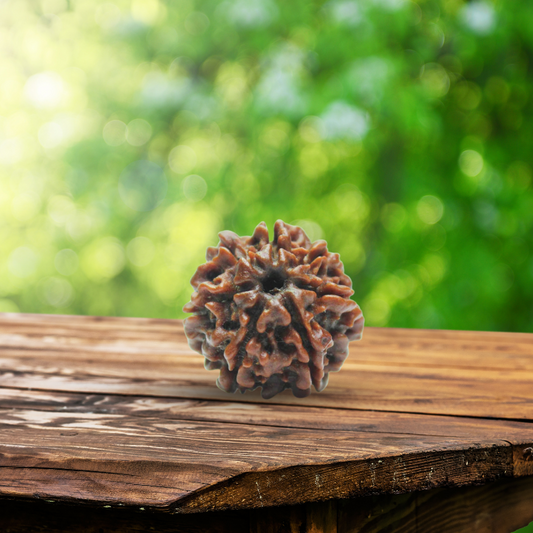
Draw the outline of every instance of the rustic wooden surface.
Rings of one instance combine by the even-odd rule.
[[[533,443],[533,334],[435,331],[367,328],[362,342],[352,344],[350,356],[340,373],[332,374],[326,391],[300,400],[286,392],[266,402],[257,392],[229,396],[215,388],[216,373],[204,370],[202,357],[189,351],[180,321],[0,314],[0,498],[24,502],[40,500],[118,510],[125,509],[162,514],[248,509],[327,500],[425,491],[441,487],[470,486],[502,479],[518,488],[518,479],[533,475],[533,458],[524,453]],[[307,531],[328,531],[321,523],[339,521],[344,514],[330,503],[327,511],[305,511]]]

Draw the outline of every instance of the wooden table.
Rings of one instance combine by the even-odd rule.
[[[533,426],[533,334],[523,334],[366,328],[363,342],[351,344],[351,353],[341,372],[332,375],[326,391],[299,400],[287,392],[265,402],[257,392],[230,396],[215,388],[216,373],[203,370],[203,358],[189,350],[180,321],[0,314],[0,532],[57,531],[104,533],[123,531],[267,533],[282,532],[510,532],[533,521]]]

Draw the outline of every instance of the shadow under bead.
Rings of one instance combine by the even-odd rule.
[[[257,226],[251,237],[241,237],[230,231],[221,231],[219,246],[207,248],[206,263],[200,266],[191,280],[194,292],[184,311],[194,315],[185,320],[184,327],[191,348],[205,356],[205,366],[208,370],[219,369],[218,387],[227,392],[252,390],[261,387],[263,398],[270,398],[288,388],[299,398],[310,394],[312,384],[319,393],[327,386],[329,372],[339,371],[348,354],[348,342],[361,339],[364,321],[361,310],[350,297],[353,293],[351,280],[345,273],[338,254],[328,252],[326,241],[319,240],[312,243],[302,229],[279,220],[275,224],[273,241],[269,242],[268,230],[264,221]]]

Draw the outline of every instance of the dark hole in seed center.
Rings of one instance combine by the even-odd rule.
[[[274,293],[278,291],[284,287],[285,277],[281,273],[275,270],[271,270],[267,275],[262,281],[263,287],[264,292],[269,293]]]

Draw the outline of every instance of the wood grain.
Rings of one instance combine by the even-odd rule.
[[[377,495],[486,483],[502,478],[533,476],[533,461],[522,452],[533,444],[533,341],[533,334],[367,329],[364,342],[352,344],[350,358],[323,393],[299,400],[285,393],[267,402],[256,392],[230,396],[215,388],[216,373],[204,371],[203,358],[189,350],[180,321],[26,315],[0,316],[0,498],[43,499],[104,507],[138,509],[169,514],[248,509]],[[286,520],[293,529],[305,522],[310,531],[333,531],[337,509],[333,504],[315,505]],[[271,527],[262,522],[255,529]]]
[[[405,413],[279,405],[277,404],[181,399],[155,397],[73,393],[67,392],[41,391],[0,388],[0,412],[27,409],[34,411],[59,412],[61,417],[69,413],[97,415],[117,415],[131,417],[154,417],[160,419],[204,421],[292,428],[348,431],[362,433],[368,432],[375,433],[397,434],[446,438],[481,438],[515,444],[528,443],[533,437],[533,425],[523,421],[413,414]],[[47,415],[43,414],[43,421]]]
[[[484,332],[459,332],[366,328],[364,341],[351,344],[351,353],[341,372],[331,375],[329,386],[323,393],[297,400],[288,391],[274,398],[276,404],[353,409],[533,420],[533,334],[519,334]],[[187,345],[180,321],[144,319],[99,319],[92,317],[72,317],[12,315],[0,320],[0,386],[90,393],[155,396],[227,401],[229,396],[215,387],[216,373],[204,371],[202,357],[191,352]],[[232,397],[232,401],[263,403],[258,391]]]
[[[124,505],[160,508],[170,511],[191,512],[230,508],[234,509],[295,503],[360,494],[413,490],[448,484],[466,484],[514,474],[513,448],[503,439],[484,438],[481,431],[459,437],[418,435],[414,423],[407,433],[385,432],[386,421],[375,419],[375,427],[381,426],[383,432],[349,429],[332,431],[225,422],[185,421],[154,417],[139,417],[123,414],[76,413],[17,409],[3,412],[1,428],[2,449],[0,491],[6,496],[29,497],[38,492],[43,498],[75,499],[103,504],[118,502]],[[533,433],[529,429],[528,442],[520,444],[525,448],[533,439]]]

